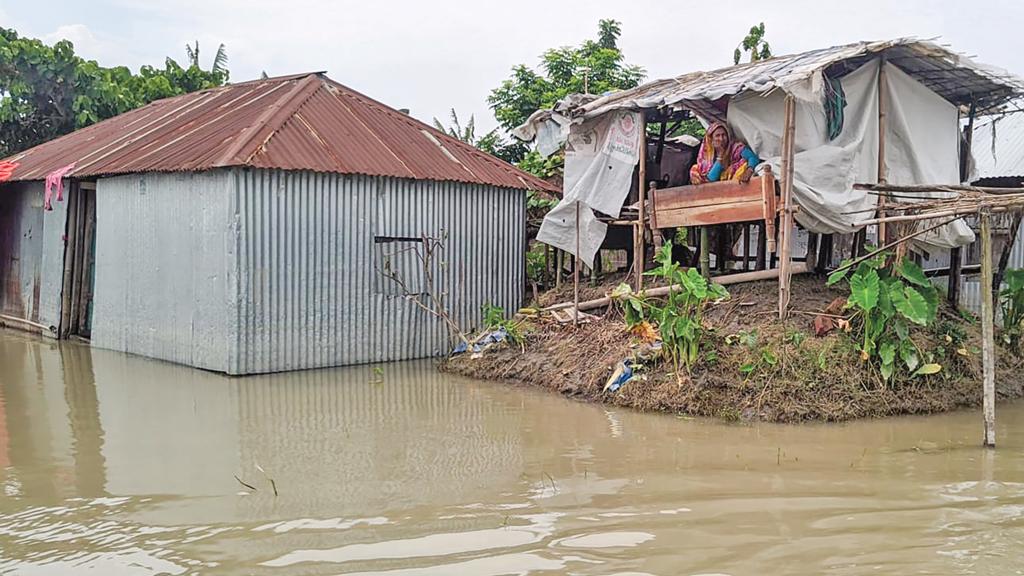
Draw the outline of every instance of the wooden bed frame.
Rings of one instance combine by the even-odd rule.
[[[779,205],[773,174],[769,166],[762,176],[753,177],[746,183],[735,181],[717,182],[651,190],[651,229],[715,225],[763,220],[765,224],[767,250],[773,254],[776,250],[775,220]]]

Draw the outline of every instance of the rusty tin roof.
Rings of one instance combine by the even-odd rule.
[[[7,159],[19,162],[11,181],[41,180],[50,172],[74,162],[77,166],[71,175],[78,178],[131,173],[193,171],[242,166],[474,183],[511,188],[557,191],[554,186],[415,119],[327,78],[320,72],[239,83],[160,100],[87,127],[19,153]]]

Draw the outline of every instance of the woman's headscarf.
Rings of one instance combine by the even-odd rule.
[[[715,151],[713,143],[713,135],[719,129],[724,130],[726,135],[727,158],[723,160],[722,172],[718,180],[722,181],[739,178],[748,167],[742,153],[745,146],[734,139],[730,130],[724,123],[714,122],[708,128],[699,149],[696,163],[691,170],[691,180],[696,180],[693,176],[699,176],[699,182],[706,182],[709,173],[715,162]]]

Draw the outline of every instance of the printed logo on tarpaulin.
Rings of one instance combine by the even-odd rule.
[[[633,112],[622,112],[617,114],[609,129],[605,146],[605,153],[616,160],[628,163],[636,163],[639,157],[639,141],[637,113]]]

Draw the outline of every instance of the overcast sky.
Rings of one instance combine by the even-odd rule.
[[[428,122],[435,116],[446,119],[452,106],[464,117],[476,115],[479,134],[496,125],[485,98],[520,63],[535,66],[546,48],[575,44],[596,36],[597,20],[611,17],[623,23],[620,44],[628,62],[643,66],[649,80],[731,64],[732,51],[751,25],[763,20],[773,52],[778,55],[862,40],[909,36],[935,38],[979,60],[1024,75],[1024,2],[992,1],[969,3],[948,1],[912,2],[858,1],[728,2],[552,1],[518,0],[505,2],[269,0],[184,0],[176,2],[148,2],[144,0],[0,0],[0,25],[51,43],[62,38],[72,40],[78,54],[106,66],[126,65],[135,70],[144,63],[160,67],[168,55],[182,62],[185,42],[200,41],[202,65],[207,67],[219,43],[227,45],[232,82],[254,79],[264,70],[271,76],[322,70],[334,79],[396,108],[410,108],[414,116]]]

